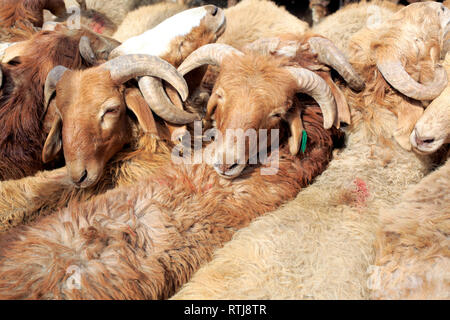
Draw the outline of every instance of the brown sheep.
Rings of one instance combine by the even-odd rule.
[[[298,195],[296,199],[274,212],[254,222],[247,228],[238,232],[232,241],[216,252],[213,261],[202,268],[174,298],[182,299],[370,299],[370,291],[367,285],[367,268],[374,263],[377,224],[380,211],[395,207],[408,187],[418,183],[434,166],[430,157],[421,156],[403,149],[395,141],[398,120],[389,108],[411,101],[388,85],[384,85],[384,80],[371,56],[374,52],[366,42],[372,41],[368,35],[382,43],[381,35],[390,27],[387,23],[374,34],[362,33],[354,44],[355,57],[349,56],[355,68],[363,77],[366,82],[366,88],[358,93],[340,86],[348,99],[351,115],[351,124],[347,129],[346,148],[336,153],[327,170],[310,186]],[[430,21],[439,21],[437,12],[427,10],[400,21],[406,26],[411,26],[413,19],[419,17],[425,18],[423,12],[427,13]],[[411,34],[400,41],[406,45],[404,54],[413,58],[411,65],[416,62],[416,50],[408,52]],[[424,28],[437,29],[436,25],[425,24],[412,29],[420,36]],[[438,3],[424,3],[419,6],[436,6],[441,11]],[[361,58],[361,52],[372,58]],[[363,47],[356,50],[358,43]],[[362,64],[369,59],[369,65]],[[395,45],[392,52],[396,52]]]
[[[39,215],[44,215],[52,212],[57,208],[65,207],[69,200],[75,198],[81,201],[102,193],[113,187],[133,184],[138,180],[152,173],[165,163],[170,160],[170,135],[166,134],[167,127],[155,117],[159,138],[151,131],[153,124],[147,127],[139,125],[140,120],[146,120],[146,124],[152,122],[150,109],[145,113],[151,117],[136,119],[132,112],[127,112],[128,123],[124,126],[130,129],[122,132],[129,141],[106,165],[104,173],[99,182],[86,189],[77,189],[73,182],[68,185],[66,179],[52,178],[44,173],[17,181],[9,181],[0,183],[0,193],[5,196],[0,197],[0,232],[7,230],[19,224],[33,219]],[[90,86],[86,94],[89,98],[84,101],[97,101],[100,92],[106,93],[108,98],[117,93],[116,87],[111,92],[106,89],[109,82],[105,83],[104,78],[97,79],[99,75],[107,75],[108,71],[99,67],[79,73],[71,72],[67,73],[68,78],[78,75],[79,79],[73,83],[63,81],[56,88],[56,98],[49,104],[54,106],[60,92],[74,99],[71,109],[74,114],[78,116],[77,111],[81,107],[76,102],[76,96],[71,94],[74,89],[78,89],[84,85],[78,80],[85,77],[96,79],[98,86]],[[201,37],[195,36],[199,30],[195,28],[195,34],[188,34],[184,40],[177,37],[168,42],[169,46],[182,44],[182,57],[177,49],[164,54],[160,57],[173,63],[179,63],[188,55],[205,41],[214,41],[219,30],[206,28],[201,33]],[[81,105],[85,108],[87,113],[97,110],[96,116],[88,120],[94,122],[93,127],[99,127],[98,114],[101,110],[105,111],[103,104]],[[54,131],[49,136],[49,140],[57,142],[61,135],[56,126]],[[81,144],[85,149],[87,156],[92,156],[91,150],[94,146]],[[47,148],[47,155],[55,155],[59,148]],[[12,189],[23,196],[8,197]],[[125,102],[121,101],[119,114],[123,115]],[[77,132],[76,124],[72,123],[73,135]],[[48,90],[47,98],[51,99],[53,90]],[[73,149],[79,148],[79,144],[75,142]],[[110,145],[109,148],[118,148]],[[120,123],[124,124],[122,117]],[[87,129],[92,130],[88,125]],[[47,147],[51,146],[50,141]],[[128,84],[134,86],[132,82]],[[103,166],[103,161],[99,162]],[[96,69],[99,73],[95,74]],[[57,143],[53,146],[58,147]]]
[[[94,59],[105,59],[117,43],[108,41],[85,29],[71,31],[61,27],[61,31],[43,31],[35,35],[29,40],[21,44],[23,53],[14,64],[1,64],[3,75],[3,84],[0,90],[0,121],[2,129],[0,133],[0,180],[15,179],[34,174],[38,171],[44,169],[44,163],[40,160],[47,132],[43,119],[44,115],[44,85],[49,71],[57,65],[63,65],[76,69],[87,67],[91,65],[82,55],[79,48],[81,39],[89,39],[94,50]],[[92,58],[84,56],[89,60]]]
[[[228,129],[242,129],[245,133],[249,130],[270,130],[278,128],[282,122],[287,122],[291,128],[290,149],[293,156],[299,152],[302,133],[302,125],[300,120],[303,104],[295,97],[298,92],[308,94],[318,102],[324,115],[324,127],[328,129],[339,122],[337,104],[341,105],[340,110],[348,109],[341,92],[334,83],[325,64],[329,65],[342,74],[352,87],[361,90],[364,85],[360,78],[333,44],[326,39],[309,35],[305,36],[287,35],[285,41],[273,40],[273,52],[259,51],[261,45],[257,42],[243,52],[222,44],[203,46],[186,59],[179,68],[180,72],[186,74],[198,67],[207,64],[221,67],[213,91],[207,107],[206,122],[213,120],[222,137],[221,142],[218,142],[214,166],[219,175],[229,178],[234,178],[240,175],[251,158],[257,157],[258,149],[251,149],[248,140],[245,144],[239,144],[234,134],[228,134]],[[268,45],[266,41],[262,40],[262,45]]]
[[[252,219],[275,208],[293,197],[325,168],[330,158],[334,139],[341,135],[335,130],[324,130],[319,108],[311,106],[305,109],[303,120],[310,139],[305,154],[294,157],[284,150],[280,150],[280,161],[278,173],[270,176],[261,176],[259,167],[250,170],[239,180],[232,181],[220,179],[207,165],[175,165],[169,162],[163,169],[132,186],[115,189],[86,203],[72,203],[68,207],[27,227],[23,227],[0,237],[0,299],[162,299],[170,297],[199,267],[210,259],[214,250],[230,240],[235,231],[249,224]]]

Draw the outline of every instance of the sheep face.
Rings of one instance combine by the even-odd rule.
[[[450,95],[450,86],[444,92],[429,105],[422,116],[417,123],[411,135],[410,140],[411,144],[416,152],[423,154],[430,154],[435,152],[439,149],[446,143],[450,143],[450,103],[449,99]]]
[[[144,97],[149,96],[154,96],[163,91],[161,81],[155,81],[159,86],[140,84],[143,96],[138,88],[127,82],[138,77],[148,78],[152,77],[163,79],[173,86],[184,99],[188,94],[187,84],[181,74],[169,63],[159,58],[146,55],[127,55],[111,60],[91,69],[79,71],[73,71],[62,66],[54,67],[47,76],[45,87],[45,105],[53,104],[55,116],[50,133],[44,146],[42,156],[44,163],[51,161],[63,149],[69,175],[75,185],[81,188],[85,188],[94,184],[100,179],[106,164],[132,137],[131,124],[131,118],[127,116],[127,111],[131,111],[139,124],[143,133],[154,135],[158,134],[151,110]],[[166,109],[172,107],[175,111],[181,112],[174,106],[165,104]],[[152,105],[161,105],[160,101],[156,99]],[[179,114],[174,114],[174,118],[178,119]],[[56,93],[56,98],[52,100],[52,95]]]
[[[223,10],[212,5],[205,6],[184,11],[167,19],[154,28],[138,36],[129,39],[111,53],[110,59],[127,54],[148,54],[158,56],[177,66],[193,51],[197,48],[205,44],[213,42],[225,31],[226,21]]]
[[[62,144],[68,173],[75,185],[82,188],[87,187],[95,183],[100,179],[105,165],[110,158],[116,153],[129,141],[130,131],[123,94],[125,88],[112,82],[109,72],[95,68],[84,72],[66,71],[56,87],[57,94],[55,100],[60,117],[60,121],[56,128],[51,129],[59,131],[51,136],[50,140],[47,140],[45,149],[53,151]],[[50,144],[54,147],[49,148]]]
[[[276,64],[276,60],[269,57],[247,55],[242,57],[233,56],[224,60],[210,100],[207,109],[207,117],[215,120],[217,130],[220,131],[222,139],[216,141],[216,147],[214,168],[218,174],[226,178],[234,178],[240,175],[245,168],[250,158],[258,155],[258,145],[263,142],[264,145],[271,144],[259,140],[259,130],[268,129],[268,141],[270,141],[270,129],[279,129],[283,119],[287,119],[289,111],[293,105],[296,85],[294,80],[288,71]],[[254,132],[258,143],[250,143],[250,138],[246,139],[245,143],[236,138],[237,130],[250,135]]]

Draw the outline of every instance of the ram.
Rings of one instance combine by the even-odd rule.
[[[414,150],[420,153],[430,154],[436,152],[446,144],[450,142],[450,85],[448,85],[446,89],[427,107],[423,115],[416,124],[410,138],[410,142]],[[450,54],[447,54],[443,65],[446,69],[448,77],[450,78]]]
[[[0,89],[0,121],[2,129],[0,133],[0,180],[15,179],[34,174],[45,167],[41,159],[42,150],[47,132],[44,119],[45,113],[44,102],[44,86],[48,72],[55,66],[60,64],[76,69],[90,66],[93,59],[105,59],[111,50],[116,46],[117,42],[111,42],[87,30],[83,29],[74,32],[61,26],[60,31],[43,31],[35,35],[29,40],[20,44],[22,54],[14,64],[1,64],[3,76],[2,85]],[[89,41],[93,47],[86,48]],[[50,111],[47,117],[51,117]]]
[[[49,161],[64,151],[67,168],[72,184],[68,185],[66,179],[41,179],[42,175],[17,181],[5,182],[0,185],[2,191],[0,217],[2,230],[8,229],[38,215],[52,212],[55,208],[65,206],[70,198],[85,199],[101,193],[117,185],[131,184],[153,172],[165,162],[170,161],[170,136],[167,132],[167,128],[160,120],[165,118],[172,122],[193,121],[198,116],[176,108],[167,98],[164,91],[158,91],[161,83],[154,88],[145,83],[140,86],[146,98],[151,100],[151,106],[162,118],[154,117],[148,105],[137,88],[137,83],[125,81],[145,72],[149,75],[159,72],[162,77],[172,83],[181,93],[182,97],[187,95],[186,82],[172,65],[161,59],[147,55],[132,56],[118,54],[118,57],[103,64],[87,70],[77,71],[59,66],[54,68],[47,76],[45,91],[46,102],[60,112],[56,115],[42,153],[44,161]],[[218,10],[215,16],[208,16],[209,25],[203,25],[202,34],[200,38],[188,32],[184,39],[175,34],[165,40],[166,49],[159,42],[156,48],[146,47],[172,63],[179,63],[196,48],[206,42],[215,40],[217,32],[222,32],[223,18]],[[178,47],[182,46],[181,57],[179,50],[169,51],[173,44]],[[5,196],[11,192],[23,195],[12,198]],[[196,15],[191,17],[197,21],[204,19]],[[161,33],[169,37],[167,30],[160,29]],[[117,51],[126,50],[123,44]],[[124,101],[127,93],[131,96]],[[151,94],[152,89],[158,94]],[[27,192],[32,187],[33,192]],[[130,66],[137,66],[134,70]]]
[[[327,130],[334,125],[339,126],[339,110],[344,110],[348,108],[341,92],[334,83],[327,69],[326,64],[338,71],[353,88],[361,90],[365,85],[357,74],[332,42],[326,39],[312,35],[299,36],[295,35],[285,35],[284,39],[275,38],[258,41],[249,46],[243,52],[225,44],[213,44],[201,47],[189,56],[178,69],[182,74],[186,74],[207,63],[220,68],[207,108],[206,122],[214,121],[216,129],[221,133],[221,138],[216,147],[214,168],[219,175],[228,178],[236,178],[242,173],[251,159],[257,157],[259,151],[256,144],[250,147],[250,138],[243,144],[235,137],[236,132],[228,133],[232,129],[239,129],[245,132],[278,129],[282,121],[288,123],[291,129],[289,142],[291,152],[294,156],[300,151],[302,132],[301,116],[303,105],[297,98],[296,93],[304,93],[315,99],[322,109],[324,120],[324,126]],[[267,46],[270,50],[260,50]]]
[[[365,89],[358,93],[344,86],[340,86],[347,98],[352,116],[351,125],[345,129],[348,134],[346,148],[335,155],[328,168],[313,184],[299,194],[296,199],[278,210],[259,219],[235,235],[233,240],[216,252],[213,260],[194,275],[190,282],[181,289],[173,299],[368,299],[371,293],[367,285],[367,268],[374,263],[377,222],[380,210],[395,206],[407,188],[419,182],[434,167],[431,159],[403,149],[396,142],[394,136],[396,132],[398,119],[389,109],[391,97],[401,95],[385,82],[374,61],[368,65],[353,63],[354,67],[367,83]],[[404,46],[405,62],[410,63],[417,61],[409,55],[417,52],[408,47],[411,37],[418,37],[424,32],[439,29],[448,22],[443,17],[446,12],[438,3],[426,3],[408,6],[391,19],[402,17],[402,25],[411,28],[409,33],[401,33],[397,30],[398,44]],[[367,34],[356,35],[353,39],[354,47],[366,48]],[[390,25],[388,20],[379,30],[371,35],[381,42],[381,36]],[[426,37],[421,45],[428,46],[433,42],[433,38]],[[383,103],[377,103],[377,94],[385,90],[389,93],[379,98]],[[356,63],[360,55],[355,52],[348,58]],[[417,16],[423,19],[422,25],[414,21]],[[395,102],[411,101],[404,96]],[[396,52],[398,47],[394,45],[391,52]],[[375,74],[376,79],[367,77]]]
[[[272,175],[261,175],[262,167],[256,167],[240,180],[232,182],[219,178],[208,165],[177,165],[169,162],[157,172],[130,186],[120,187],[85,203],[74,202],[64,209],[40,220],[32,226],[17,229],[0,237],[0,299],[161,299],[170,297],[200,266],[210,260],[214,250],[230,239],[235,231],[247,225],[254,218],[273,209],[293,197],[325,168],[330,159],[334,140],[342,135],[336,129],[324,130],[320,109],[313,105],[304,109],[303,120],[309,139],[305,153],[296,157],[292,156],[287,149],[286,139],[281,143],[278,171]]]
[[[450,218],[450,200],[448,190],[450,186],[450,160],[443,167],[426,177],[416,185],[410,187],[402,197],[400,202],[394,207],[380,211],[380,226],[377,233],[376,248],[376,259],[374,265],[370,269],[369,286],[372,298],[385,299],[448,299],[450,286],[448,242],[446,235],[450,233],[448,222]],[[450,109],[448,103],[449,87],[428,106],[423,116],[419,120],[411,137],[411,143],[415,151],[424,154],[445,151],[443,144],[450,142]],[[450,55],[448,53],[443,64],[449,75],[450,69]]]

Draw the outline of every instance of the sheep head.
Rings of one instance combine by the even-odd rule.
[[[320,105],[323,115],[325,128],[329,129],[337,122],[337,108],[334,92],[326,80],[317,73],[292,62],[289,56],[267,54],[275,47],[275,53],[286,52],[292,52],[291,48],[282,45],[277,52],[278,43],[272,48],[273,41],[264,41],[253,45],[260,50],[253,51],[249,50],[244,53],[224,44],[212,44],[201,47],[188,57],[178,69],[182,74],[186,74],[198,67],[207,64],[220,66],[220,71],[207,107],[206,123],[211,118],[215,123],[217,129],[221,134],[222,139],[216,141],[216,148],[214,168],[218,174],[226,178],[234,178],[240,175],[245,168],[250,158],[254,157],[261,151],[258,146],[266,145],[259,138],[260,130],[280,129],[283,122],[288,124],[292,135],[288,140],[290,152],[294,155],[298,153],[303,129],[301,119],[302,104],[295,94],[300,92],[310,95]],[[246,133],[255,132],[257,143],[250,143],[250,139],[240,143],[236,139],[237,130]],[[339,68],[347,76],[352,76],[355,81],[358,77],[354,71],[340,66]],[[299,48],[298,42],[293,49],[295,59]],[[323,48],[319,45],[316,49],[323,53]],[[357,86],[361,86],[360,81],[356,81]],[[323,69],[330,71],[323,64]],[[268,141],[272,138],[268,135]]]
[[[448,85],[446,89],[429,105],[422,116],[417,122],[413,131],[410,137],[410,142],[413,148],[413,150],[421,154],[430,154],[435,152],[441,148],[445,144],[450,142],[450,85]],[[448,74],[450,74],[450,54],[447,54],[444,64]]]
[[[106,164],[131,138],[130,122],[126,111],[131,111],[137,119],[144,132],[151,134],[157,134],[153,117],[150,109],[138,89],[133,87],[129,88],[125,84],[130,80],[140,76],[158,77],[167,81],[179,92],[180,96],[185,98],[188,93],[187,85],[184,79],[173,66],[157,57],[146,55],[127,55],[109,61],[99,66],[81,71],[73,71],[61,66],[55,67],[48,75],[45,87],[45,98],[46,104],[55,103],[57,114],[44,147],[42,156],[44,162],[50,161],[63,149],[65,160],[69,175],[76,186],[86,188],[96,183],[100,178]],[[152,94],[152,88],[148,88],[148,94]],[[54,93],[56,97],[52,100]]]
[[[390,85],[406,96],[421,101],[434,99],[443,91],[448,82],[446,72],[439,62],[444,46],[445,39],[450,27],[450,10],[440,3],[431,2],[412,4],[400,10],[389,20],[375,31],[375,39],[365,36],[371,43],[368,51],[373,53],[376,64],[383,76]]]
[[[111,53],[111,58],[126,54],[148,54],[158,56],[175,66],[179,66],[184,59],[193,51],[202,45],[214,42],[224,32],[226,25],[226,19],[223,10],[213,5],[204,6],[183,11],[165,20],[155,27],[138,36],[128,39]]]

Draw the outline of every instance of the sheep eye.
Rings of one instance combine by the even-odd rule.
[[[102,116],[102,121],[104,118],[104,117],[109,115],[114,116],[118,114],[119,112],[119,106],[115,107],[110,107],[105,110]]]
[[[280,113],[275,113],[271,115],[271,117],[277,119],[281,119],[282,118],[282,114]]]
[[[106,109],[104,115],[109,114],[117,114],[119,110],[119,108],[117,107],[113,107],[115,108],[110,108]]]

